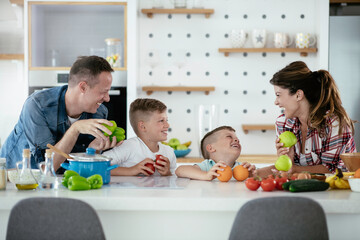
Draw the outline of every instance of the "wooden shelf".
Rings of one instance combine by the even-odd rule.
[[[201,91],[205,92],[205,95],[207,95],[211,92],[209,91],[215,91],[215,87],[211,86],[199,86],[195,87],[187,86],[143,86],[141,90],[146,91],[147,95],[151,95],[154,91],[193,91]]]
[[[275,130],[275,125],[273,124],[244,124],[243,123],[242,128],[245,134],[248,134],[249,131],[256,130]]]
[[[252,164],[258,164],[256,163],[265,164],[273,164],[276,162],[277,158],[277,156],[268,154],[269,155],[253,154],[241,154],[239,158],[236,160],[239,162],[244,162],[244,161],[248,162]],[[177,163],[199,163],[203,161],[204,159],[202,158],[190,157],[187,157],[183,158],[177,158]]]
[[[0,60],[24,60],[24,54],[0,54]]]
[[[296,52],[300,53],[301,56],[307,56],[309,52],[310,53],[314,53],[317,52],[317,48],[272,48],[219,48],[219,52],[223,52],[226,57],[229,56],[230,53],[249,52],[263,52],[261,53],[270,52]]]
[[[10,0],[8,1],[12,4],[21,5],[23,6],[24,4],[24,0]]]
[[[141,11],[142,13],[147,15],[148,18],[152,18],[153,16],[153,14],[205,14],[206,19],[207,18],[211,17],[209,16],[214,13],[214,9],[188,9],[184,8],[170,9],[159,9],[153,8],[155,9],[142,9]]]

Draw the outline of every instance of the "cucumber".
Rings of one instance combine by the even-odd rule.
[[[320,191],[324,191],[328,189],[329,187],[329,183],[324,182],[320,181],[309,181],[310,180],[316,180],[314,179],[307,179],[308,181],[302,181],[300,182],[299,180],[294,182],[290,184],[289,188],[290,192],[301,192]]]
[[[316,179],[301,179],[299,180],[292,180],[288,182],[283,183],[282,188],[283,186],[283,189],[288,191],[291,184],[295,182],[305,182],[312,181],[310,182],[316,181],[320,181]]]

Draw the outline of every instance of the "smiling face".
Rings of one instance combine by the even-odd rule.
[[[302,100],[299,98],[299,94],[295,93],[294,95],[291,95],[288,89],[285,89],[274,85],[274,90],[276,97],[276,98],[274,103],[281,108],[283,108],[285,116],[287,119],[297,117],[299,116],[300,108],[300,104],[299,100]]]
[[[142,123],[143,125],[143,132],[146,136],[145,138],[153,142],[167,141],[168,130],[169,128],[168,118],[165,110],[162,112],[156,111],[152,113],[151,113],[147,120]]]
[[[83,94],[83,104],[84,112],[92,113],[96,113],[96,112],[100,105],[104,102],[109,102],[110,99],[109,92],[112,82],[112,76],[110,72],[101,72],[97,77],[99,82],[92,87],[91,87],[85,82],[79,83],[84,85],[81,87],[84,89]]]

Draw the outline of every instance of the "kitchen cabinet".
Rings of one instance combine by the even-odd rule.
[[[29,70],[69,70],[72,64],[78,56],[97,55],[106,58],[106,46],[105,39],[110,38],[116,38],[120,39],[122,44],[121,63],[120,67],[114,68],[117,71],[126,71],[127,67],[127,3],[123,2],[34,2],[28,1],[28,8],[28,64]]]
[[[317,48],[219,48],[219,52],[223,52],[226,57],[231,53],[248,52],[246,53],[253,52],[261,52],[259,53],[274,52],[284,53],[287,52],[296,52],[300,53],[300,55],[305,57],[306,55],[307,57],[308,53],[315,53],[317,52]]]
[[[142,9],[141,11],[142,13],[147,15],[148,18],[152,18],[153,16],[153,14],[205,14],[206,19],[207,18],[211,17],[209,16],[214,13],[214,9],[189,9],[185,8],[167,9],[158,9],[155,8],[151,9]]]

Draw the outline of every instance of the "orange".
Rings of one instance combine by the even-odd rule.
[[[360,178],[360,168],[359,168],[355,171],[354,178]]]
[[[224,171],[217,171],[218,175],[219,174],[221,175],[217,177],[220,181],[224,182],[228,182],[232,177],[232,169],[228,166],[224,167],[226,168],[222,167],[220,167],[224,169]]]
[[[233,175],[236,180],[241,181],[242,181],[248,178],[249,177],[249,173],[247,168],[246,168],[241,165],[236,166],[233,170]]]

